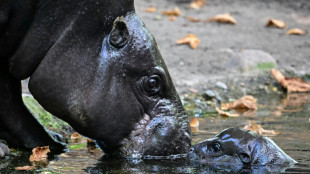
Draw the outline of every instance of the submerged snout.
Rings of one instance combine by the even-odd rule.
[[[188,122],[176,116],[160,116],[153,118],[149,124],[146,129],[146,137],[145,142],[144,155],[159,156],[167,156],[177,154],[183,154],[188,153],[191,145],[191,140],[190,131],[188,128]]]

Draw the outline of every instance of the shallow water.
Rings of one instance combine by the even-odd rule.
[[[198,119],[200,123],[199,130],[193,130],[193,142],[194,144],[205,139],[212,137],[224,129],[230,127],[243,127],[250,121],[255,121],[263,126],[264,129],[273,130],[281,134],[271,137],[284,151],[299,163],[289,168],[277,168],[277,172],[290,173],[310,173],[310,94],[293,94],[288,96],[278,95],[258,96],[258,112],[235,118],[222,117],[215,114],[201,115]],[[267,167],[259,168],[255,167],[242,169],[227,165],[219,166],[209,166],[197,164],[183,159],[169,160],[137,160],[115,159],[107,159],[102,156],[102,152],[97,150],[90,152],[86,147],[79,150],[74,150],[54,157],[49,163],[47,167],[34,171],[24,172],[27,173],[265,173],[271,169]],[[16,172],[14,168],[18,166],[31,165],[28,161],[29,153],[23,153],[12,157],[6,161],[2,160],[0,168],[0,173],[11,173]]]

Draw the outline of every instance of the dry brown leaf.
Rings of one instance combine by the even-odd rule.
[[[50,152],[49,146],[45,146],[43,147],[38,147],[33,149],[32,152],[33,154],[30,156],[29,161],[31,162],[35,162],[47,160],[48,155],[46,154]]]
[[[245,96],[241,98],[234,102],[228,103],[223,103],[221,107],[222,107],[223,110],[234,109],[240,109],[253,110],[257,110],[257,105],[256,100],[253,96],[249,95],[247,96]]]
[[[83,137],[78,133],[76,132],[72,134],[70,138],[71,138],[74,143],[81,143]]]
[[[199,121],[196,117],[191,121],[190,126],[191,128],[195,128],[199,127]]]
[[[287,27],[286,26],[285,22],[281,21],[282,20],[273,19],[269,19],[269,20],[266,25],[266,27],[272,27],[270,26],[280,28],[282,29]]]
[[[200,42],[200,40],[193,34],[188,34],[187,36],[181,39],[177,40],[177,42],[175,43],[180,44],[189,44],[192,49],[194,49],[198,48],[198,46]]]
[[[145,12],[152,13],[156,12],[157,8],[156,10],[156,7],[150,7],[142,10]]]
[[[305,30],[303,30],[298,28],[294,28],[289,30],[286,32],[286,34],[291,35],[304,35],[305,34]]]
[[[187,15],[187,19],[192,22],[201,22],[201,20],[199,19],[188,16]]]
[[[182,14],[179,8],[177,7],[176,6],[174,10],[169,10],[163,11],[162,15],[163,13],[163,15],[172,16],[181,16]]]
[[[274,136],[279,134],[280,133],[273,131],[275,130],[267,130],[263,129],[261,125],[258,124],[254,121],[250,121],[247,126],[246,124],[243,129],[251,130],[252,131],[256,133],[257,134],[265,136]]]
[[[24,166],[22,167],[16,167],[15,170],[24,171],[29,170],[33,170],[38,168],[35,166]]]
[[[272,76],[285,88],[286,88],[288,93],[295,92],[310,92],[310,83],[306,82],[299,78],[288,78],[283,75],[280,71],[273,69],[271,71]]]
[[[192,88],[187,89],[190,91],[188,92],[194,93],[198,93],[199,91],[199,90]]]
[[[227,112],[221,110],[217,107],[215,108],[218,113],[222,116],[233,117],[239,117],[240,115],[239,114],[235,114]]]
[[[206,1],[207,0],[193,0],[191,4],[190,5],[191,8],[195,9],[199,9],[203,7],[205,5]]]
[[[169,16],[169,20],[171,21],[175,21],[176,19],[176,17],[174,16]]]
[[[213,17],[206,20],[206,22],[213,22],[226,23],[237,24],[237,21],[229,14],[231,13],[226,13],[224,14],[219,14]]]

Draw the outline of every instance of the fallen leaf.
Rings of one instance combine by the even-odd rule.
[[[282,111],[277,110],[273,112],[272,113],[273,116],[277,116],[278,117],[282,115]]]
[[[72,139],[74,143],[81,143],[83,137],[78,133],[76,132],[72,134],[70,138]]]
[[[282,20],[273,19],[269,19],[269,20],[266,25],[266,27],[273,27],[282,28],[280,29],[286,28],[286,26],[285,22],[281,21]]]
[[[243,129],[251,130],[252,131],[256,133],[257,134],[265,136],[274,136],[279,134],[280,133],[273,131],[275,130],[267,130],[263,129],[261,125],[258,124],[254,121],[250,121],[248,124],[243,127]]]
[[[51,152],[50,151],[49,146],[46,146],[42,147],[38,147],[33,149],[32,152],[33,154],[30,156],[29,161],[32,162],[42,161],[47,160],[47,156],[48,158],[47,153]]]
[[[221,110],[217,107],[215,108],[218,113],[222,116],[233,117],[239,117],[240,115],[239,114],[235,114],[227,112]]]
[[[188,34],[187,36],[181,39],[177,40],[177,42],[175,43],[180,44],[189,44],[192,49],[197,49],[200,42],[200,40],[193,34]]]
[[[38,168],[35,166],[24,166],[22,167],[16,167],[15,170],[24,171],[29,170],[33,170]]]
[[[196,0],[192,1],[192,3],[190,5],[191,8],[195,9],[199,9],[203,7],[205,5],[206,1],[207,0]]]
[[[174,16],[169,16],[169,20],[171,21],[175,21],[176,19],[176,17]]]
[[[273,69],[271,69],[271,73],[273,77],[277,80],[277,82],[281,84],[283,88],[287,89],[288,94],[289,93],[294,92],[310,92],[310,83],[306,82],[299,78],[293,77],[295,78],[288,78],[283,75],[280,71]]]
[[[231,13],[226,13],[224,14],[219,14],[213,17],[206,20],[206,22],[215,22],[213,21],[220,23],[226,23],[237,24],[237,21],[229,14]]]
[[[286,33],[286,34],[291,35],[304,35],[305,33],[305,31],[301,29],[297,28],[295,28],[288,30]]]
[[[191,121],[190,126],[191,128],[195,128],[199,127],[199,121],[196,117]]]
[[[156,10],[156,7],[150,7],[142,10],[145,12],[152,13],[156,12],[157,8]]]
[[[94,140],[90,139],[87,139],[87,143],[90,144],[95,143]]]
[[[189,88],[188,90],[192,93],[198,93],[199,91],[198,90],[193,88]]]
[[[234,109],[252,110],[257,110],[257,105],[256,100],[253,96],[249,95],[245,96],[241,98],[234,102],[228,103],[223,103],[221,107],[222,107],[223,110]]]
[[[171,10],[162,11],[164,12],[162,13],[163,15],[172,16],[181,16],[182,14],[178,7],[175,7],[175,9]]]
[[[187,19],[192,22],[201,22],[201,20],[199,19],[188,16],[187,15]]]

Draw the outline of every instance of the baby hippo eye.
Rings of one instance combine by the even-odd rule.
[[[212,144],[211,148],[213,152],[217,152],[221,150],[221,145],[219,143],[216,143]]]

